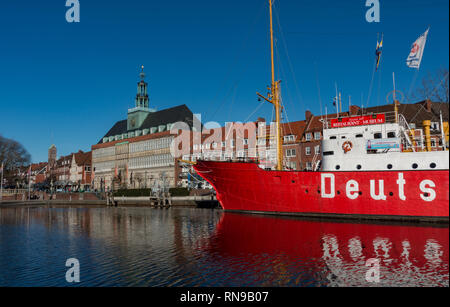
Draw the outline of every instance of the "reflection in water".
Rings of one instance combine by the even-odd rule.
[[[81,265],[81,286],[448,286],[448,239],[448,228],[361,224],[325,222],[283,218],[230,214],[219,211],[194,209],[173,209],[169,210],[121,208],[75,209],[9,209],[0,209],[0,286],[67,286],[65,279],[66,268],[65,263],[68,258],[77,258]],[[380,260],[380,284],[371,284],[366,281],[366,274],[370,268],[365,265],[371,257]]]

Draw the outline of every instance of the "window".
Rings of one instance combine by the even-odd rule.
[[[196,143],[193,147],[194,150],[198,150],[198,146]]]
[[[431,145],[432,147],[436,147],[436,139],[431,139]]]
[[[374,133],[374,139],[382,139],[382,133],[380,132],[376,132],[378,133]]]
[[[358,134],[357,133],[356,138],[363,138],[363,134]]]
[[[396,133],[394,132],[388,132],[387,136],[388,134],[388,138],[396,138]]]
[[[292,161],[288,162],[287,165],[288,169],[292,170],[296,170],[297,167],[296,162]]]
[[[231,147],[234,148],[235,146],[235,140],[232,140],[231,143]]]
[[[216,149],[218,147],[216,142],[213,142],[212,145],[213,149]]]
[[[431,125],[431,130],[439,130],[439,123],[437,122],[432,122]]]
[[[331,135],[330,140],[335,140],[338,138],[336,136],[332,136]]]
[[[334,151],[326,151],[328,152],[324,152],[323,155],[324,156],[330,156],[334,155]]]
[[[321,138],[321,133],[319,132],[315,132],[314,135],[315,140],[320,140]]]
[[[309,171],[313,170],[312,169],[312,163],[311,162],[307,162],[306,165],[306,169]]]
[[[243,139],[243,143],[244,145],[248,145],[249,144],[248,139]]]
[[[296,149],[288,149],[287,152],[286,156],[289,157],[295,157],[296,155]]]
[[[310,141],[312,138],[312,134],[311,133],[307,133],[306,136],[306,141]]]
[[[320,151],[320,145],[319,145],[315,147],[315,154],[320,154],[321,149]]]
[[[226,146],[226,142],[222,141],[224,142],[221,142],[222,149],[223,148],[227,147]]]
[[[295,136],[293,135],[289,135],[284,137],[284,142],[294,142],[295,140]]]
[[[310,147],[306,147],[306,155],[311,155],[311,148]]]

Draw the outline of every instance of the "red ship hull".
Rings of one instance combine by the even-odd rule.
[[[196,172],[213,186],[217,194],[217,198],[224,210],[274,214],[290,214],[308,216],[327,216],[357,218],[407,219],[430,219],[448,222],[449,212],[449,172],[445,170],[427,171],[339,172],[289,172],[267,171],[262,169],[255,163],[246,163],[203,161],[198,161],[194,168]]]
[[[247,216],[240,214],[224,214],[213,235],[208,241],[208,250],[215,260],[224,259],[228,270],[240,271],[243,259],[248,259],[247,274],[256,280],[263,275],[264,285],[291,286],[409,286],[448,286],[449,272],[448,261],[449,233],[448,227],[419,226],[402,223],[402,225],[364,223],[360,224],[324,221],[315,221],[275,217]],[[369,268],[365,265],[370,258],[380,260],[381,282],[370,284],[365,278]]]

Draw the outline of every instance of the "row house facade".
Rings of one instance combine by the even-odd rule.
[[[47,173],[47,177],[53,186],[58,187],[72,187],[76,189],[87,190],[91,188],[92,178],[92,152],[86,152],[80,151],[76,153],[72,153],[66,156],[62,156],[54,162],[52,159],[54,150],[55,152],[56,147],[51,147],[49,151],[49,161],[48,165],[53,165],[49,167]]]
[[[48,167],[48,163],[46,162],[43,162],[39,163],[31,164],[31,169],[30,182],[32,185],[41,184],[45,182],[47,178]]]

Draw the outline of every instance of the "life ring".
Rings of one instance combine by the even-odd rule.
[[[346,141],[342,146],[342,148],[345,154],[349,152],[353,149],[353,143],[349,141]]]

